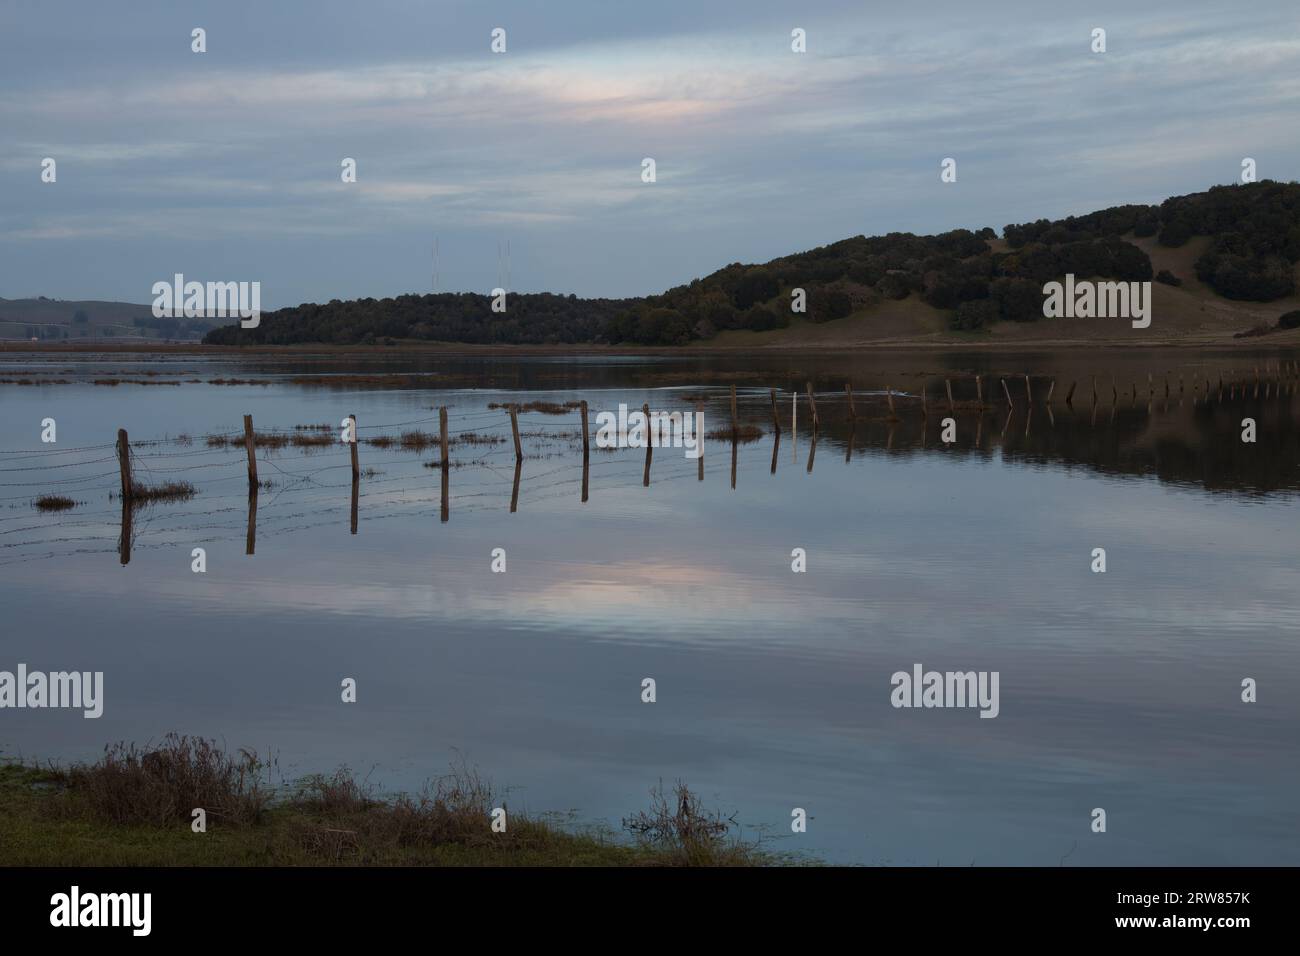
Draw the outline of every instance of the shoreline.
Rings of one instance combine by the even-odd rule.
[[[487,345],[398,340],[394,345],[338,345],[329,343],[281,345],[228,346],[195,344],[139,343],[37,343],[0,340],[0,354],[146,354],[188,356],[292,355],[376,355],[515,356],[614,356],[699,357],[798,354],[835,354],[968,352],[973,354],[1008,352],[1051,352],[1059,354],[1122,351],[1208,351],[1275,352],[1300,351],[1300,329],[1244,339],[1135,341],[1118,339],[1011,339],[995,341],[946,340],[885,340],[856,342],[782,343],[724,346],[683,346],[679,347],[604,345]]]
[[[631,838],[620,839],[608,825],[583,825],[570,814],[519,812],[471,767],[456,765],[414,794],[381,795],[344,766],[331,775],[310,775],[277,787],[269,781],[277,763],[240,750],[238,756],[223,753],[212,741],[169,735],[155,749],[115,744],[95,764],[75,763],[65,767],[0,760],[0,858],[13,867],[85,866],[504,866],[697,867],[814,864],[814,858],[763,850],[757,840],[743,840],[730,817],[704,808],[681,782],[667,793],[662,783],[650,789],[650,806],[622,820]]]

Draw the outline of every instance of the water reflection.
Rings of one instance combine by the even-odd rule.
[[[94,722],[50,712],[4,711],[0,747],[7,754],[94,758],[109,739],[151,740],[172,728],[277,750],[290,773],[365,766],[383,786],[411,787],[442,770],[455,747],[536,810],[576,808],[584,819],[618,822],[658,779],[680,779],[748,824],[787,828],[790,807],[808,806],[815,822],[801,845],[844,863],[1300,864],[1300,816],[1291,797],[1300,781],[1300,626],[1297,622],[1295,380],[1261,360],[1177,356],[1093,360],[974,356],[842,360],[789,356],[716,362],[690,357],[640,362],[410,360],[430,378],[482,372],[532,390],[347,386],[8,387],[0,540],[7,662],[105,671],[106,714]],[[695,463],[677,449],[590,451],[578,411],[519,414],[522,458],[514,452],[509,413],[488,405],[539,399],[687,410],[702,406],[709,422],[730,424],[733,383],[738,424],[764,429],[758,441],[712,440]],[[237,434],[251,408],[260,431],[339,422],[355,411],[364,438],[440,429],[443,406],[456,442],[447,454],[371,444],[257,449],[262,487],[249,492],[245,447],[208,447],[206,434]],[[1000,671],[1003,713],[993,721],[966,712],[893,710],[888,675],[914,665]],[[193,480],[200,493],[189,502],[132,509],[106,497],[118,481],[111,436],[127,426],[142,475]],[[345,374],[328,355],[301,366],[276,357],[212,371],[180,358],[198,378]],[[33,446],[26,423],[58,417],[61,458]],[[34,513],[31,497],[57,486],[80,502],[69,513]],[[1106,806],[1113,832],[1095,840],[1087,829],[1091,807]],[[342,675],[358,678],[359,704],[343,708],[335,692]],[[1260,703],[1240,703],[1240,680],[1260,679]],[[640,703],[642,677],[657,679],[659,703]],[[1108,573],[1089,572],[1092,548],[1108,549]],[[189,553],[205,547],[209,571],[191,573]],[[489,569],[495,547],[509,552],[508,574]],[[1240,441],[1244,417],[1257,420],[1257,443]],[[792,549],[808,553],[807,573],[791,571]],[[704,469],[704,457],[723,453],[730,467]]]

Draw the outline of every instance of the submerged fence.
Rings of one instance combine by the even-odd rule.
[[[229,530],[229,518],[244,513],[246,554],[255,554],[260,510],[262,531],[279,531],[337,522],[335,491],[349,489],[349,531],[357,533],[363,482],[378,498],[432,504],[433,483],[411,474],[388,476],[382,468],[397,464],[437,470],[439,520],[447,522],[453,509],[520,508],[524,460],[581,454],[580,477],[572,464],[560,464],[527,476],[525,501],[574,494],[586,504],[592,491],[592,423],[588,401],[506,404],[479,411],[454,410],[442,405],[434,416],[370,425],[350,415],[339,424],[257,429],[252,415],[244,415],[242,432],[132,440],[124,428],[103,445],[0,452],[0,506],[32,501],[55,517],[42,522],[27,514],[0,517],[0,564],[87,552],[114,551],[125,566],[142,531],[157,526],[200,534],[208,530]],[[874,391],[817,392],[809,380],[804,389],[809,446],[806,471],[812,474],[820,432],[833,426],[846,442],[846,462],[853,456],[858,426],[886,428],[885,450],[893,450],[896,424],[920,419],[919,446],[926,447],[930,423],[974,419],[974,444],[981,448],[988,418],[1007,437],[1015,416],[1023,411],[1026,437],[1038,408],[1053,429],[1057,412],[1072,416],[1087,409],[1090,427],[1108,407],[1110,421],[1121,407],[1148,409],[1189,400],[1195,405],[1291,399],[1300,380],[1298,363],[1281,359],[1246,376],[1146,376],[1146,382],[1093,375],[1066,383],[1025,375],[991,380],[979,375],[946,378],[938,395],[925,386],[908,392],[888,384]],[[721,403],[727,425],[698,438],[730,444],[730,487],[736,489],[738,449],[764,434],[756,422],[771,423],[773,442],[770,471],[776,474],[782,435],[798,440],[800,392],[791,390],[789,418],[783,422],[781,389],[748,389],[742,398],[733,385]],[[705,455],[683,465],[679,459],[654,466],[654,438],[645,444],[641,484],[649,488],[654,469],[658,480],[705,479]],[[469,468],[482,471],[454,494],[452,472]],[[85,512],[83,497],[102,495],[117,506]],[[548,405],[540,422],[535,415],[524,430],[519,419],[535,404]],[[115,518],[117,547],[106,549],[104,529]],[[39,556],[24,550],[36,544],[61,548]],[[58,537],[21,537],[57,528]],[[288,449],[303,452],[296,460],[275,454]],[[438,456],[425,462],[410,458],[432,451]],[[622,460],[606,459],[593,467],[608,468]]]

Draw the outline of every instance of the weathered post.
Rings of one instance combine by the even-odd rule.
[[[354,475],[351,485],[351,507],[350,522],[351,534],[357,534],[358,524],[359,488],[359,477]]]
[[[133,505],[130,499],[123,498],[122,501],[119,543],[119,556],[120,564],[124,566],[128,564],[131,558],[131,552],[133,532]]]
[[[774,432],[779,435],[781,430],[777,405],[776,389],[772,388],[770,391],[773,421]]]
[[[120,471],[121,493],[123,500],[129,504],[134,499],[133,486],[130,462],[129,442],[127,433],[125,429],[118,429],[117,448]],[[129,561],[129,550],[127,559]]]
[[[733,439],[738,433],[737,398],[735,384],[730,385],[730,400],[731,428]]]
[[[586,400],[581,401],[581,414],[582,436],[584,458],[589,457],[589,433],[588,410],[588,404]]]
[[[650,432],[650,419],[648,403],[643,404],[642,410],[646,423],[646,457],[644,466],[643,481],[643,487],[649,487],[653,445],[654,444],[653,437]]]
[[[589,437],[588,404],[584,399],[581,403],[581,419],[583,450],[583,472],[582,477],[581,500],[584,503],[588,501],[589,481]]]
[[[446,406],[441,406],[439,412],[441,470],[440,519],[443,524],[449,520],[449,463],[448,414]]]
[[[697,422],[701,425],[696,429],[697,449],[699,455],[697,462],[699,482],[704,480],[704,452],[705,444],[702,424],[703,420],[704,404],[701,400],[696,402]],[[772,393],[773,402],[775,403],[775,390],[773,388]],[[779,438],[779,424],[776,433]],[[775,404],[773,408],[775,419]]]
[[[517,405],[512,403],[509,408],[516,459],[519,463],[523,458],[517,416]]]
[[[352,423],[352,438],[350,450],[351,466],[352,477],[354,482],[358,481],[360,476],[358,447],[359,445],[359,437],[355,413],[349,416]]]
[[[247,454],[248,466],[248,475],[250,492],[255,491],[259,486],[255,448],[255,438],[252,420],[252,416],[245,414],[244,419],[245,445]]]
[[[250,490],[248,501],[248,510],[246,540],[246,555],[255,555],[256,519],[258,495],[258,485],[253,485]]]
[[[850,421],[856,424],[856,414],[851,383],[846,383],[846,393],[847,397]]]
[[[813,430],[815,434],[818,429],[819,425],[819,418],[815,402],[811,381],[806,382],[806,389],[809,400],[813,423]]]

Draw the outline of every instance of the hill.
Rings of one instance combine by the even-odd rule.
[[[62,300],[39,297],[27,299],[0,299],[0,339],[37,339],[41,341],[133,339],[169,339],[175,341],[198,341],[206,333],[217,327],[218,322],[199,319],[154,318],[151,305],[95,300]]]
[[[1072,273],[1078,278],[1153,282],[1154,320],[1143,341],[1219,341],[1258,327],[1273,326],[1281,314],[1297,309],[1297,264],[1300,260],[1300,184],[1265,181],[1170,198],[1158,205],[1122,205],[1079,216],[1004,226],[1001,238],[991,227],[922,236],[906,233],[855,237],[760,264],[733,263],[703,278],[656,295],[625,299],[585,299],[546,293],[509,295],[506,313],[493,313],[489,296],[474,294],[415,295],[302,305],[263,314],[259,328],[222,327],[207,333],[204,342],[221,345],[322,343],[369,344],[415,340],[491,344],[755,345],[999,341],[1074,342],[1116,337],[1132,342],[1127,325],[1103,319],[1043,319],[1043,284]],[[806,292],[803,312],[791,307],[796,288]]]

